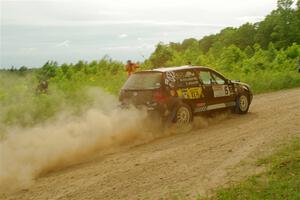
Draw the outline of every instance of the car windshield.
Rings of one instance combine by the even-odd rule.
[[[160,88],[161,84],[161,79],[162,73],[157,73],[159,72],[152,73],[148,72],[146,73],[136,73],[131,75],[123,87],[123,89],[135,90],[144,89],[155,89]]]

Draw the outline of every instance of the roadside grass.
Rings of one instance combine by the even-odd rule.
[[[259,166],[265,166],[267,170],[257,175],[253,175],[242,181],[228,186],[222,186],[213,191],[212,197],[206,197],[198,195],[197,197],[189,197],[190,195],[183,192],[176,193],[166,198],[161,199],[184,200],[299,200],[300,198],[300,137],[295,137],[286,144],[282,145],[271,155],[258,160],[256,164]]]
[[[257,175],[252,176],[245,180],[237,184],[224,188],[217,189],[217,190],[214,196],[209,198],[205,198],[203,199],[216,200],[227,200],[231,199],[244,200],[248,199],[250,200],[254,199],[275,200],[289,199],[290,200],[300,200],[300,138],[298,137],[293,139],[291,143],[280,148],[277,152],[270,156],[266,158],[258,160],[257,163],[259,165],[266,165],[267,171]]]

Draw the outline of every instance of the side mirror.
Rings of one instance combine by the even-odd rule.
[[[232,83],[230,79],[228,79],[227,82],[227,84],[231,84]]]

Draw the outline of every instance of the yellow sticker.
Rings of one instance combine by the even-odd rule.
[[[179,97],[186,99],[196,99],[203,98],[204,96],[203,91],[202,93],[202,88],[200,87],[194,87],[192,88],[185,88],[177,90],[177,93]]]

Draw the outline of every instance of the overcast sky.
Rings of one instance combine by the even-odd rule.
[[[111,58],[123,61],[128,59],[137,60],[142,60],[150,55],[158,42],[180,42],[187,38],[193,37],[199,39],[206,35],[216,33],[226,26],[238,26],[246,22],[256,22],[261,20],[272,10],[276,8],[276,0],[147,0],[42,0],[1,0],[1,67],[22,66],[38,67],[42,65],[48,60],[55,60],[61,63],[75,62],[81,59],[90,61],[108,54]]]

